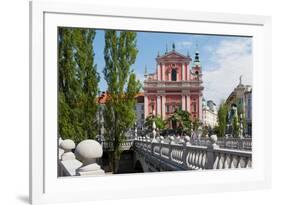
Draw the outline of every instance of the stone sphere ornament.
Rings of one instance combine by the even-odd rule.
[[[60,144],[60,146],[65,152],[70,151],[75,148],[75,144],[73,140],[69,139],[67,139],[63,140]]]
[[[190,141],[190,137],[187,135],[185,136],[184,137],[185,145],[191,145]]]
[[[102,147],[97,141],[88,139],[90,140],[85,140],[79,143],[76,148],[75,153],[76,157],[84,164],[92,163],[96,161],[96,158],[98,158],[102,157],[103,151]]]
[[[217,135],[211,135],[210,139],[212,143],[212,144],[216,143],[218,138],[217,139]]]
[[[217,135],[212,135],[210,136],[211,146],[213,148],[219,148],[219,147],[216,143],[218,139]]]
[[[96,159],[102,157],[103,151],[102,147],[97,141],[88,139],[90,140],[85,140],[79,143],[76,148],[75,153],[76,157],[83,163],[83,166],[76,170],[76,174],[80,176],[87,175],[103,175],[106,173],[101,168],[96,162]]]

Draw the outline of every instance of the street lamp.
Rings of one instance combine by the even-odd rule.
[[[242,121],[243,117],[241,112],[240,117],[240,123],[239,128],[240,126],[239,133],[239,138],[243,138],[243,122]]]
[[[137,122],[135,122],[135,130],[134,131],[135,139],[137,139]]]
[[[199,126],[197,130],[198,136],[199,141],[203,133],[203,130],[201,126]]]
[[[154,117],[155,117],[155,112],[153,109],[152,116],[152,135],[153,137],[152,142],[157,142],[156,137],[156,125]]]

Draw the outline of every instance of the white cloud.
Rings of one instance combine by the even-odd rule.
[[[251,39],[240,39],[233,40],[224,40],[219,43],[217,47],[212,47],[208,46],[207,50],[211,53],[209,59],[211,63],[211,66],[205,65],[208,69],[203,69],[204,96],[207,100],[214,100],[218,105],[223,99],[225,100],[236,86],[239,82],[239,76],[242,75],[242,83],[246,85],[252,85],[252,69],[253,71],[251,48]]]

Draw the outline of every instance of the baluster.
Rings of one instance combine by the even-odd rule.
[[[217,169],[218,164],[219,160],[219,154],[215,154],[215,160],[213,165],[213,169]]]
[[[220,156],[220,160],[219,160],[217,168],[220,169],[222,169],[224,164],[224,160],[225,158],[223,153],[221,153]]]

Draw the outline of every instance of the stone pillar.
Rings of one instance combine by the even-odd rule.
[[[145,120],[148,115],[148,96],[145,95],[144,98],[144,119],[145,117]]]
[[[171,81],[171,72],[169,72],[168,75],[168,80]]]
[[[165,120],[166,106],[165,107],[166,100],[166,96],[162,96],[162,119]]]
[[[159,64],[157,64],[157,80],[161,80],[161,68]]]
[[[75,158],[75,156],[73,152],[71,151],[75,148],[75,144],[73,140],[67,139],[61,142],[60,146],[64,151],[65,152],[61,155],[61,159],[62,161],[69,160],[74,160]]]
[[[190,106],[190,96],[186,96],[186,107],[188,112],[190,112],[191,111]]]
[[[186,70],[185,68],[186,74],[186,80],[189,80],[189,67],[186,63]]]
[[[180,80],[185,80],[185,75],[186,75],[185,71],[184,67],[185,68],[184,64],[182,64],[182,79]]]
[[[157,105],[156,116],[161,116],[161,107],[160,96],[157,96]]]
[[[202,121],[202,95],[200,95],[199,98],[199,104],[198,102],[199,106],[199,110],[198,108],[199,114],[199,120]]]
[[[162,78],[161,80],[165,80],[165,65],[163,64],[161,64]]]
[[[186,99],[185,101],[186,96],[184,95],[182,95],[182,110],[184,111],[186,108]]]
[[[80,176],[89,175],[105,175],[104,170],[101,169],[101,168],[96,162],[97,159],[102,157],[103,151],[102,147],[97,141],[93,140],[84,140],[77,145],[75,152],[76,157],[83,163],[83,166],[77,169],[76,171],[76,175]]]

